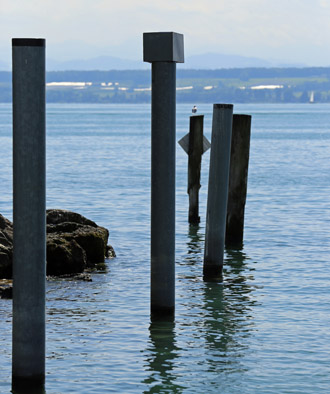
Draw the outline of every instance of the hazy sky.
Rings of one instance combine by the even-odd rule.
[[[185,34],[185,56],[210,52],[243,55],[318,66],[330,66],[330,0],[163,0],[0,0],[0,62],[10,62],[11,44],[11,37],[41,37],[47,39],[47,55],[58,60],[65,60],[73,58],[86,58],[102,55],[109,55],[138,60],[142,59],[142,33],[146,31],[174,31]]]

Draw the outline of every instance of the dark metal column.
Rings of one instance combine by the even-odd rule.
[[[13,387],[20,385],[43,385],[45,377],[45,285],[46,263],[46,231],[45,208],[45,39],[12,39],[13,69],[13,223],[14,227],[13,254],[13,343],[12,366],[12,381]]]
[[[175,307],[175,160],[176,118],[176,62],[183,62],[183,36],[176,33],[144,33],[144,61],[152,63],[152,111],[151,182],[151,313],[153,317],[173,316]]]

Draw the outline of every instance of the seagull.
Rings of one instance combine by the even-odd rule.
[[[192,113],[196,113],[197,111],[197,107],[195,104],[192,109]]]

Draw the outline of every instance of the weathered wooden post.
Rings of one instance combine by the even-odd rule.
[[[230,172],[229,181],[229,187],[227,211],[226,226],[226,234],[225,243],[227,247],[241,247],[243,243],[244,221],[244,215],[247,191],[248,171],[251,128],[251,115],[245,115],[233,114],[233,122],[231,146]]]
[[[222,272],[224,251],[225,233],[226,218],[228,191],[230,156],[233,108],[232,104],[214,104],[213,111],[212,133],[208,191],[206,227],[203,275],[205,280],[215,281],[222,279]]]
[[[143,37],[144,53],[144,61],[152,63],[152,98],[151,141],[151,313],[152,317],[173,316],[175,308],[175,149],[176,127],[176,62],[184,62],[183,35],[171,32],[157,32],[153,33],[144,33]]]
[[[12,39],[13,74],[13,207],[13,341],[12,364],[12,387],[43,386],[45,378],[45,295],[46,261],[46,229],[45,206],[45,39]]]
[[[203,129],[204,115],[196,115],[190,117],[190,123],[189,134],[186,135],[178,142],[188,155],[188,189],[187,191],[189,195],[189,211],[188,220],[190,224],[197,224],[200,222],[199,211],[199,201],[200,177],[202,154],[211,147],[209,142],[203,134]]]

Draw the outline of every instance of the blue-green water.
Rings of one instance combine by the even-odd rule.
[[[205,283],[202,279],[203,252],[209,151],[203,157],[200,202],[201,226],[190,229],[187,220],[188,209],[187,186],[187,157],[178,144],[177,152],[176,293],[176,317],[174,323],[150,323],[149,310],[150,142],[150,107],[146,105],[48,105],[47,126],[47,206],[77,211],[110,229],[110,241],[119,257],[107,261],[108,271],[93,274],[93,282],[54,280],[47,283],[47,394],[72,393],[169,393],[274,394],[285,393],[314,394],[330,392],[330,214],[330,105],[236,105],[233,112],[253,115],[244,248],[240,250],[226,250],[223,284]],[[11,106],[0,104],[0,213],[12,218],[11,174]],[[0,299],[0,393],[9,393],[11,385],[11,301]],[[187,132],[192,105],[177,105],[177,140]],[[212,105],[199,105],[199,113],[205,113],[205,135],[210,138]]]

